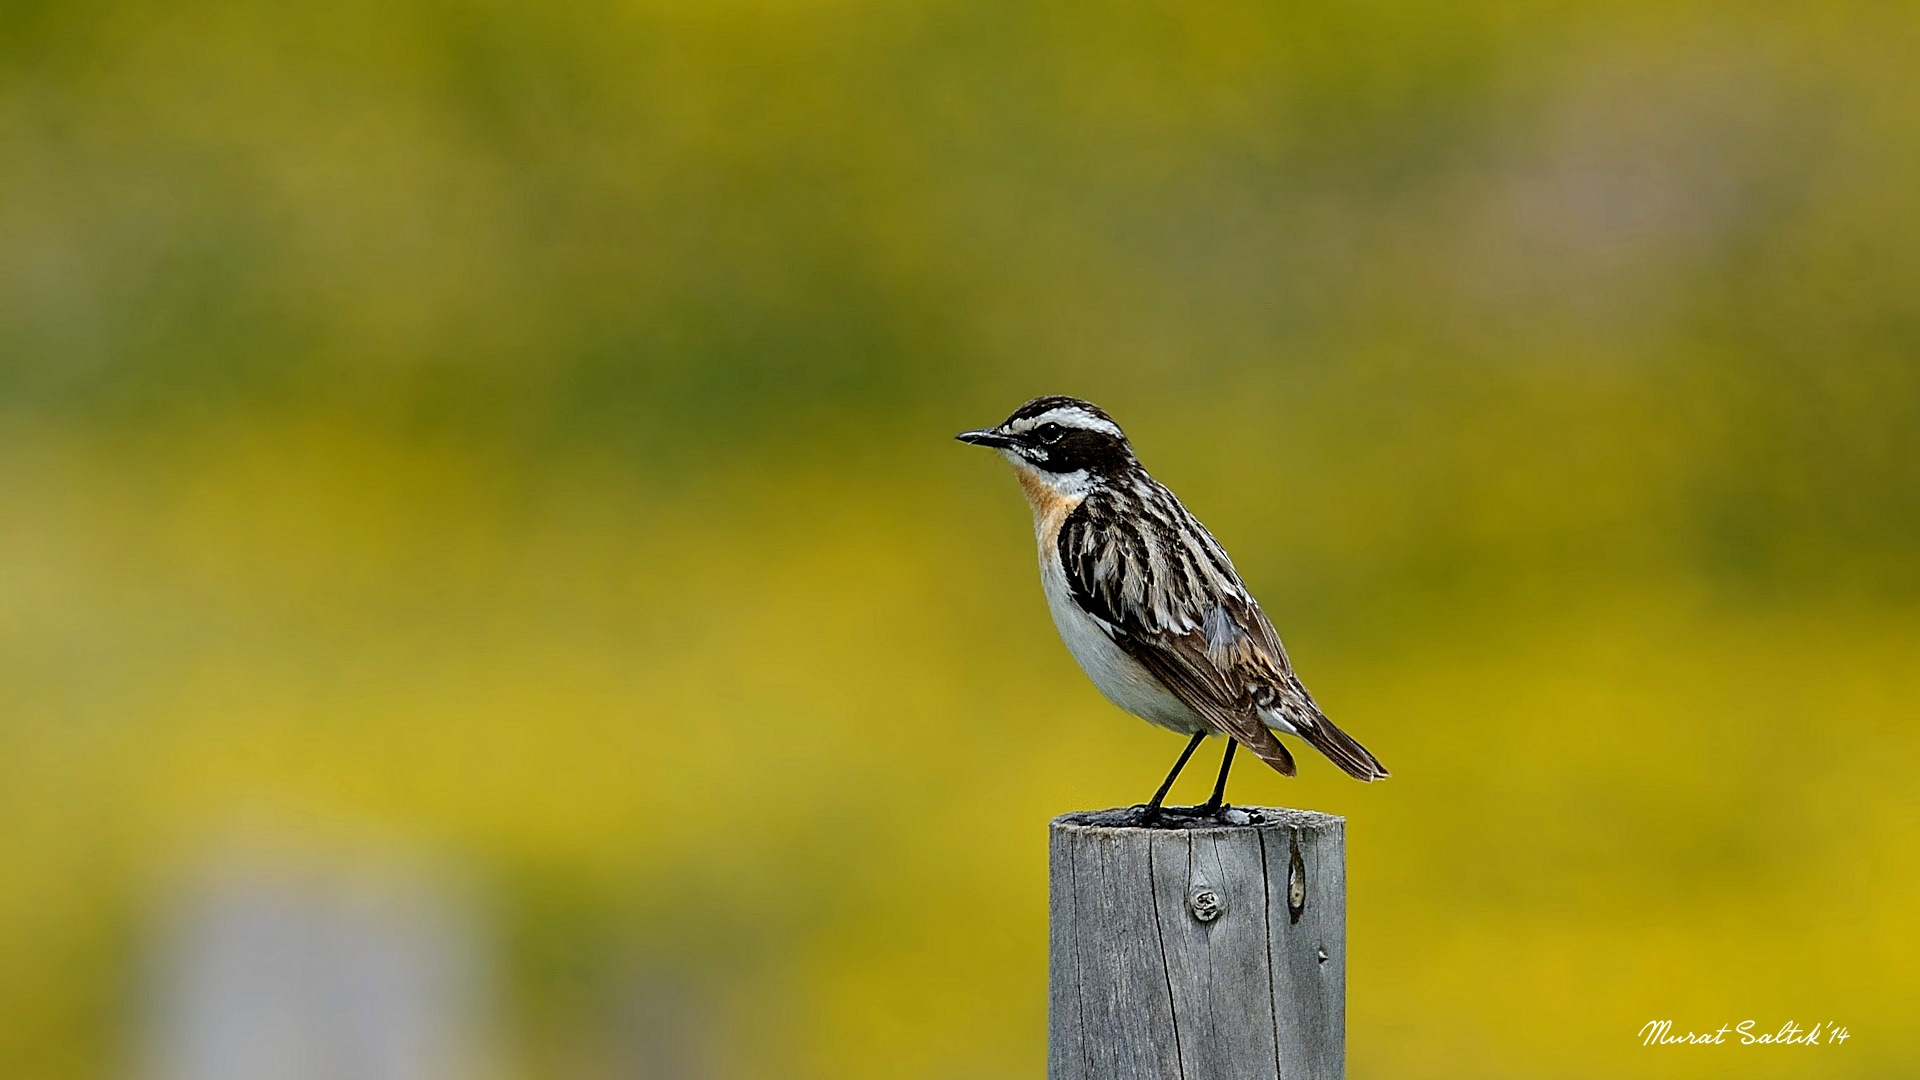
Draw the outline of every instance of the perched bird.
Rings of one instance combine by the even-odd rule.
[[[1215,539],[1175,496],[1144,470],[1119,426],[1101,409],[1076,397],[1052,396],[1030,400],[996,427],[960,433],[958,440],[995,449],[1011,463],[1034,514],[1042,584],[1054,622],[1068,649],[1104,696],[1115,705],[1154,724],[1192,736],[1177,763],[1142,811],[1143,821],[1154,821],[1173,782],[1206,735],[1229,737],[1212,797],[1196,811],[1207,816],[1220,812],[1236,745],[1243,745],[1283,775],[1295,775],[1295,762],[1274,732],[1300,737],[1356,779],[1368,781],[1390,775],[1378,759],[1324,716],[1293,671],[1280,639]]]

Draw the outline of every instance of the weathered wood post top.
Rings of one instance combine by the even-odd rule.
[[[1138,827],[1138,808],[1068,814],[1052,820],[1050,849],[1049,1080],[1338,1080],[1344,1076],[1345,928],[1344,818],[1314,812],[1276,808],[1234,807],[1217,817],[1171,816],[1152,828]]]

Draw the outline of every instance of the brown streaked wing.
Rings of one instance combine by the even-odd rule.
[[[1203,565],[1180,539],[1190,518],[1171,496],[1157,507],[1131,507],[1123,497],[1109,492],[1089,496],[1064,522],[1057,542],[1064,575],[1077,603],[1103,623],[1117,644],[1213,726],[1237,740],[1285,776],[1296,773],[1292,756],[1256,715],[1256,695],[1264,696],[1289,673],[1275,633],[1222,556]]]
[[[1198,644],[1193,636],[1163,636],[1156,642],[1137,635],[1121,633],[1115,637],[1116,643],[1171,690],[1175,695],[1221,731],[1249,749],[1283,775],[1294,776],[1297,770],[1291,754],[1264,724],[1243,697],[1240,704],[1230,704],[1226,693],[1227,683],[1205,657],[1204,644]]]

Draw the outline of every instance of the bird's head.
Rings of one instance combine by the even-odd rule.
[[[1018,469],[1058,489],[1083,487],[1089,480],[1110,475],[1135,463],[1133,453],[1120,427],[1105,412],[1088,401],[1066,396],[1048,396],[1030,400],[996,427],[964,432],[955,437],[961,441],[996,449]]]

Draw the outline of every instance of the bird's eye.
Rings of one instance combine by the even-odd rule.
[[[1035,433],[1041,442],[1049,444],[1057,442],[1064,435],[1064,429],[1058,424],[1050,422],[1041,425],[1035,429]]]

